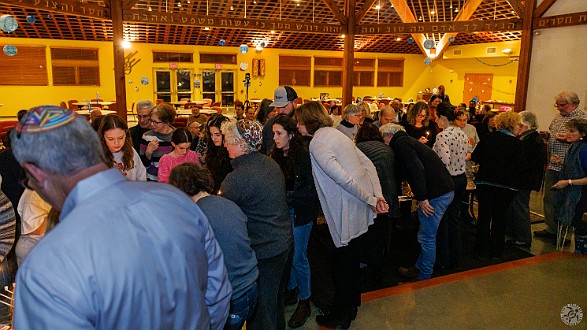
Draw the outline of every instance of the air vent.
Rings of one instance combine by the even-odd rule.
[[[461,49],[457,49],[453,51],[453,55],[462,55],[462,51]]]
[[[495,47],[488,47],[486,50],[486,54],[496,54],[497,52],[497,48]]]

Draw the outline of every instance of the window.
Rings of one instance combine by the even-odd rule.
[[[378,72],[377,85],[384,87],[403,87],[404,61],[404,59],[378,59]]]
[[[343,58],[338,58],[315,57],[314,62],[314,86],[342,86],[342,66]]]
[[[311,68],[311,57],[301,56],[279,56],[279,85],[287,85],[310,86]]]
[[[168,63],[172,62],[187,63],[193,63],[193,53],[168,52],[157,51],[153,51],[153,63]]]
[[[53,85],[58,86],[100,86],[99,54],[98,49],[68,48],[55,48],[51,47],[51,53],[53,76]]]
[[[217,54],[205,53],[201,53],[200,56],[200,63],[222,64],[237,64],[237,55],[235,54]]]
[[[48,86],[48,77],[46,61],[45,46],[22,46],[16,45],[17,53],[15,56],[8,56],[2,55],[0,62],[0,85],[40,86]]]
[[[353,82],[354,86],[374,86],[375,59],[356,59],[356,57],[354,61],[354,65]]]

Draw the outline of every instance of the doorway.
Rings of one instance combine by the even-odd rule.
[[[492,90],[493,74],[486,74],[466,73],[464,76],[464,85],[463,100],[466,104],[475,97],[480,101],[487,101],[492,99]]]
[[[202,70],[202,93],[203,99],[211,99],[212,103],[220,101],[222,106],[233,106],[235,98],[235,83],[236,71],[226,70]]]
[[[175,102],[183,100],[192,100],[192,71],[189,69],[183,69],[177,68],[175,69],[155,69],[155,89],[154,93],[155,99],[160,99],[166,102]]]

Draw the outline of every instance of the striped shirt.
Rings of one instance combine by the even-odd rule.
[[[572,119],[587,119],[587,112],[584,111],[577,108],[567,115],[564,116],[557,114],[549,126],[550,135],[548,141],[548,169],[559,172],[562,168],[562,163],[571,144],[570,143],[562,142],[556,139],[557,134],[566,132],[566,123]],[[561,161],[556,163],[551,162],[551,156],[556,155]]]

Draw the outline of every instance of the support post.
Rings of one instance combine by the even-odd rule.
[[[124,49],[122,43],[124,39],[123,22],[123,6],[122,1],[116,0],[111,0],[110,3],[113,34],[113,48],[114,70],[114,81],[116,96],[116,100],[117,114],[126,121],[127,119],[126,85],[124,64],[125,60]]]

